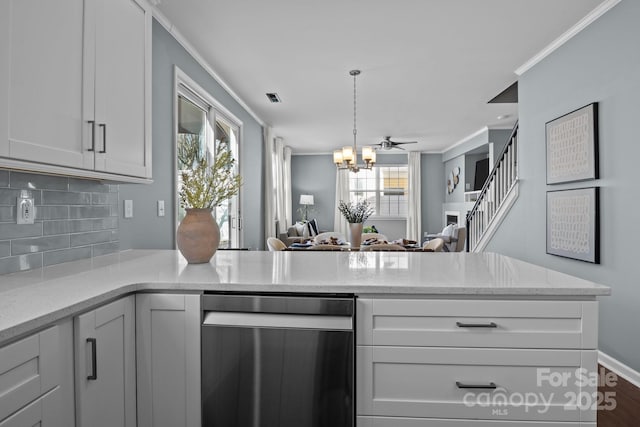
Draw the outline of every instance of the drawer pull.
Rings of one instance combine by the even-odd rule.
[[[87,338],[86,341],[87,343],[91,344],[91,352],[92,350],[91,358],[92,366],[91,375],[87,375],[87,380],[97,380],[97,342],[96,338]]]
[[[493,382],[488,383],[490,384],[467,384],[456,381],[456,384],[457,388],[462,389],[496,389],[497,387],[495,383]]]
[[[497,328],[497,324],[493,322],[487,323],[468,323],[456,322],[456,325],[461,328]]]

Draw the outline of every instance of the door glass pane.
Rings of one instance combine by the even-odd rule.
[[[238,196],[235,196],[221,203],[215,210],[215,216],[220,229],[220,248],[231,248],[239,246],[239,237],[240,227],[239,220],[240,214],[238,210]],[[238,168],[238,144],[239,128],[218,116],[215,120],[215,128],[214,133],[216,150],[221,148],[231,150],[233,156],[236,160],[234,173],[239,173]]]
[[[190,168],[194,162],[194,158],[201,157],[206,151],[208,152],[205,141],[206,135],[207,112],[182,96],[178,96],[178,122],[177,145],[178,188],[178,193],[182,185],[181,172]],[[185,209],[179,205],[177,219],[178,223],[183,219],[186,213]]]

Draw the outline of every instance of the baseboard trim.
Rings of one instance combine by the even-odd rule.
[[[603,366],[626,380],[635,386],[640,388],[640,372],[633,369],[621,362],[606,354],[601,351],[598,351],[598,362]]]

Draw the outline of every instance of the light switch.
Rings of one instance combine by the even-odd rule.
[[[164,200],[158,200],[157,203],[157,215],[160,217],[164,217],[165,215],[165,209]]]
[[[124,200],[124,218],[132,218],[133,216],[133,200]]]

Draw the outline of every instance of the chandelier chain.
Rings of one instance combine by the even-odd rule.
[[[353,130],[354,140],[354,150],[356,146],[356,137],[357,133],[356,118],[357,105],[356,88],[356,78],[358,74],[357,73],[353,73],[353,77],[354,81],[353,83],[354,87],[354,126]]]

